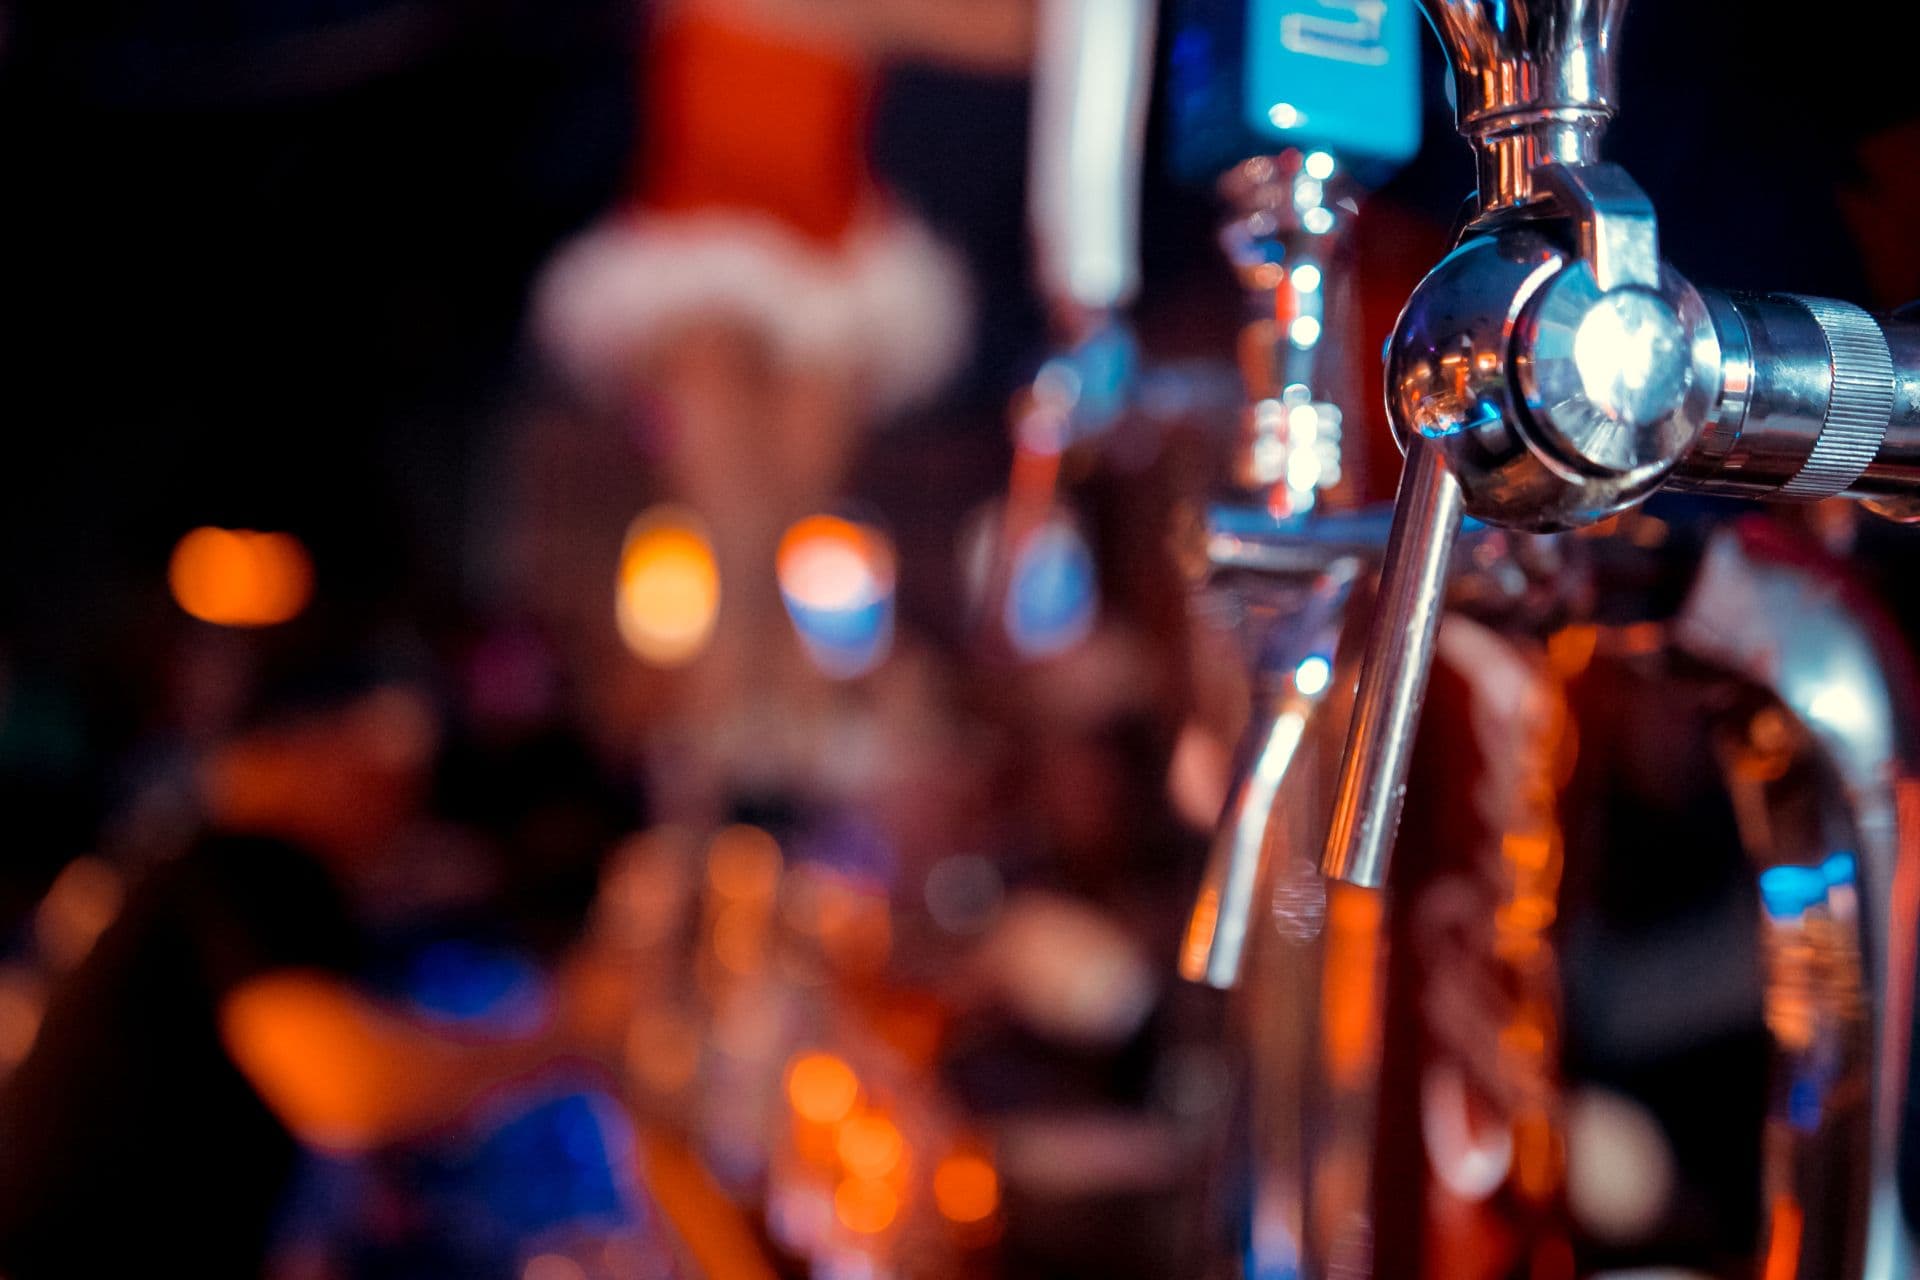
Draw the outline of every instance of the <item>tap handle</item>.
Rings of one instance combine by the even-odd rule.
[[[1076,322],[1113,313],[1131,301],[1139,286],[1139,195],[1155,27],[1155,0],[1043,0],[1039,7],[1034,73],[1032,139],[1029,160],[1029,215],[1041,291],[1059,319]]]
[[[1416,436],[1408,445],[1347,741],[1336,788],[1332,822],[1321,865],[1327,876],[1367,887],[1379,887],[1385,880],[1402,809],[1413,742],[1428,679],[1443,602],[1447,568],[1463,515],[1463,490],[1435,449]]]

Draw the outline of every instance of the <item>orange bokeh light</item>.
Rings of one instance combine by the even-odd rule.
[[[892,545],[877,530],[836,516],[816,515],[798,520],[783,534],[777,556],[777,571],[783,591],[796,602],[816,610],[844,610],[864,608],[893,589],[895,569]]]
[[[720,832],[712,840],[707,853],[707,876],[709,885],[718,896],[729,901],[763,901],[773,896],[782,871],[782,856],[778,843],[764,830],[748,825],[736,825]]]
[[[858,1097],[859,1083],[854,1071],[842,1059],[826,1053],[810,1053],[795,1059],[787,1073],[787,1092],[792,1107],[801,1118],[816,1124],[827,1125],[838,1123],[850,1114]]]
[[[936,1168],[933,1179],[933,1193],[938,1209],[947,1220],[964,1225],[985,1221],[997,1211],[1000,1198],[999,1180],[993,1165],[983,1156],[969,1151],[948,1155]]]
[[[673,667],[690,662],[704,650],[717,622],[720,600],[719,572],[711,544],[690,512],[663,506],[641,515],[628,530],[620,561],[616,593],[616,619],[622,640],[636,656],[654,666]]]
[[[713,921],[712,944],[715,957],[725,969],[737,976],[746,977],[758,973],[766,959],[768,923],[766,913],[749,902],[733,902],[723,907]]]
[[[1329,885],[1321,1014],[1323,1046],[1327,1068],[1333,1082],[1344,1088],[1357,1087],[1376,1063],[1379,1051],[1378,1031],[1383,914],[1379,894],[1336,882]]]
[[[847,1178],[840,1183],[834,1194],[835,1215],[845,1228],[857,1234],[871,1235],[883,1232],[894,1222],[899,1210],[899,1196],[885,1181],[862,1178]]]
[[[836,1150],[841,1162],[850,1174],[863,1179],[884,1178],[899,1168],[905,1149],[904,1139],[898,1127],[884,1115],[875,1111],[851,1116],[840,1125],[836,1140]]]
[[[1805,1226],[1805,1211],[1792,1193],[1781,1193],[1773,1198],[1767,1228],[1767,1243],[1764,1261],[1763,1280],[1789,1280],[1796,1275]]]
[[[251,628],[281,624],[301,614],[313,593],[313,567],[307,551],[297,539],[286,533],[223,529],[209,526],[191,530],[175,546],[167,574],[173,598],[182,610],[197,619],[214,625]]]

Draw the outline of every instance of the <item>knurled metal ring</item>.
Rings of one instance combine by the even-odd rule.
[[[1848,302],[1783,294],[1804,308],[1820,326],[1829,348],[1832,388],[1819,436],[1807,460],[1780,493],[1784,497],[1811,500],[1843,493],[1862,475],[1880,448],[1893,412],[1895,395],[1893,363],[1884,334],[1871,314]]]

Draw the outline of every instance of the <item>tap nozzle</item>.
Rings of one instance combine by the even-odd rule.
[[[1701,433],[1715,405],[1720,365],[1714,327],[1697,292],[1661,262],[1653,206],[1625,172],[1597,159],[1597,142],[1615,107],[1611,52],[1625,0],[1422,0],[1452,63],[1459,126],[1481,156],[1478,217],[1466,226],[1461,243],[1422,281],[1400,317],[1388,346],[1386,397],[1391,425],[1407,456],[1389,554],[1322,865],[1327,874],[1369,885],[1383,883],[1404,795],[1413,734],[1427,681],[1449,546],[1463,514],[1511,528],[1544,532],[1588,524],[1642,500],[1664,482]]]

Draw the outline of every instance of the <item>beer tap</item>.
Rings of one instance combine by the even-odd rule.
[[[1373,514],[1339,510],[1351,489],[1341,449],[1352,260],[1346,249],[1364,192],[1411,156],[1419,144],[1417,29],[1409,6],[1352,8],[1319,0],[1184,0],[1172,7],[1169,90],[1173,169],[1189,183],[1212,185],[1228,209],[1219,242],[1242,288],[1246,316],[1237,347],[1242,393],[1221,499],[1208,510],[1204,604],[1230,614],[1252,664],[1253,706],[1179,958],[1182,976],[1220,989],[1248,986],[1236,1004],[1235,1034],[1251,1055],[1244,1143],[1252,1173],[1237,1190],[1255,1227],[1242,1242],[1248,1274],[1371,1275],[1373,1219],[1370,1193],[1383,1003],[1361,1007],[1354,998],[1384,989],[1379,913],[1355,890],[1325,884],[1314,861],[1328,763],[1340,737],[1337,667],[1354,656],[1343,640],[1384,541],[1385,524]],[[1351,1033],[1336,1037],[1326,1030],[1333,1006]]]
[[[1139,194],[1158,0],[1043,0],[1037,6],[1028,163],[1028,229],[1034,257],[1035,284],[1051,321],[1052,352],[1028,384],[1014,395],[1009,416],[1015,452],[1004,498],[991,518],[979,592],[980,620],[996,648],[1009,640],[1016,651],[1049,650],[1060,638],[1022,636],[1016,622],[1023,560],[1051,523],[1060,522],[1062,558],[1086,555],[1085,543],[1063,504],[1065,454],[1079,442],[1104,439],[1134,405],[1140,373],[1137,345],[1126,313],[1140,286]],[[1051,622],[1044,630],[1072,634],[1077,622]]]
[[[1139,195],[1157,0],[1046,0],[1038,8],[1029,176],[1029,216],[1039,288],[1061,342],[1073,347],[1118,323],[1140,287]]]
[[[1432,606],[1461,517],[1523,531],[1579,528],[1632,506],[1662,487],[1803,502],[1838,495],[1890,500],[1920,489],[1920,325],[1878,320],[1851,303],[1786,295],[1734,295],[1696,289],[1660,260],[1652,205],[1624,171],[1598,159],[1598,141],[1616,106],[1611,49],[1625,5],[1617,0],[1422,0],[1453,64],[1460,126],[1475,150],[1480,184],[1475,212],[1451,252],[1415,290],[1388,345],[1388,418],[1407,456],[1387,559],[1386,608],[1370,645],[1325,869],[1338,877],[1374,887],[1385,881],[1407,757],[1431,651]]]
[[[1618,105],[1613,55],[1625,0],[1421,0],[1451,63],[1458,123],[1476,155],[1477,198],[1454,248],[1414,291],[1390,340],[1386,360],[1386,407],[1406,460],[1322,865],[1328,875],[1368,887],[1386,884],[1453,542],[1464,516],[1511,529],[1547,532],[1595,523],[1665,488],[1804,502],[1844,494],[1885,510],[1920,490],[1920,324],[1875,318],[1851,303],[1781,294],[1729,294],[1696,288],[1661,260],[1653,206],[1624,170],[1600,160],[1599,142]],[[1890,969],[1896,951],[1882,918],[1867,957],[1878,1002],[1872,1181],[1875,1188],[1864,1275],[1880,1280],[1907,1274],[1910,1250],[1890,1192],[1905,1028],[1887,994],[1905,985]],[[1891,885],[1867,884],[1870,901],[1886,899]]]
[[[1230,463],[1229,498],[1209,511],[1209,563],[1216,576],[1255,569],[1267,588],[1279,582],[1290,597],[1255,648],[1257,703],[1192,915],[1181,959],[1183,977],[1227,989],[1238,982],[1254,922],[1276,799],[1331,681],[1336,645],[1361,568],[1377,559],[1384,529],[1371,517],[1327,512],[1345,477],[1340,337],[1351,266],[1346,246],[1366,190],[1413,155],[1419,144],[1417,33],[1411,10],[1402,5],[1361,20],[1317,0],[1188,0],[1174,7],[1169,94],[1174,170],[1190,183],[1212,182],[1229,211],[1219,242],[1243,290],[1247,317],[1237,351],[1245,397]]]

